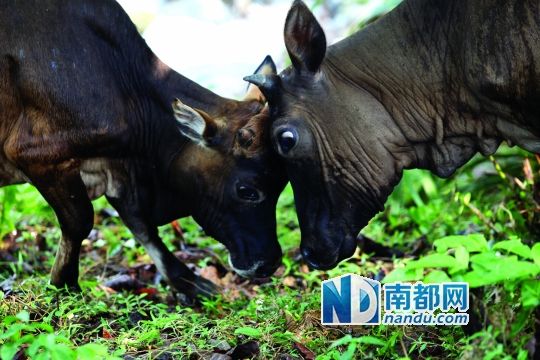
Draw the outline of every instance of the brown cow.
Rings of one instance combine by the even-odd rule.
[[[112,0],[8,0],[3,2],[0,17],[0,186],[28,182],[35,186],[55,211],[63,231],[50,281],[56,286],[78,288],[78,260],[81,243],[93,227],[92,198],[105,195],[123,220],[154,260],[159,270],[176,290],[191,296],[211,293],[212,284],[196,276],[169,251],[158,236],[157,226],[191,214],[209,234],[225,244],[229,250],[232,265],[242,276],[270,276],[280,263],[281,253],[275,230],[275,205],[286,180],[276,161],[265,149],[268,136],[265,131],[267,116],[262,99],[254,88],[245,102],[224,99],[205,89],[167,67],[150,50],[120,6]],[[259,71],[274,70],[265,62]],[[182,99],[172,109],[171,104],[176,97]]]

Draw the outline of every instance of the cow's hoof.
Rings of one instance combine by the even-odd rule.
[[[212,282],[201,277],[197,276],[193,280],[180,279],[175,281],[171,284],[175,292],[181,294],[180,298],[181,302],[187,305],[192,305],[200,303],[201,299],[211,297],[219,293],[219,287]]]
[[[196,286],[197,296],[207,297],[211,297],[218,294],[220,290],[218,286],[212,282],[204,278],[197,276],[195,282]]]

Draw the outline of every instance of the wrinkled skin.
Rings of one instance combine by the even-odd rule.
[[[327,49],[324,32],[308,8],[297,0],[289,12],[285,26],[285,43],[293,65],[278,76],[252,76],[245,79],[258,85],[268,99],[273,120],[272,135],[274,147],[284,160],[294,192],[302,234],[301,248],[304,258],[313,268],[328,269],[354,253],[358,233],[382,207],[406,168],[428,169],[446,178],[478,152],[488,156],[505,140],[536,153],[540,151],[540,35],[539,3],[532,1],[512,2],[493,0],[463,2],[424,0],[407,0],[383,18]]]

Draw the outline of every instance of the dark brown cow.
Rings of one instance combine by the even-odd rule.
[[[209,234],[225,244],[231,253],[231,263],[240,274],[247,276],[269,276],[280,264],[281,252],[275,232],[275,203],[286,181],[275,160],[265,149],[267,112],[255,88],[249,99],[240,102],[221,98],[170,69],[151,52],[121,7],[112,0],[2,0],[0,16],[0,186],[28,182],[35,186],[55,211],[63,232],[51,277],[52,284],[78,288],[78,259],[81,243],[93,227],[93,208],[89,199],[105,195],[138,240],[146,249],[174,289],[192,296],[212,292],[212,284],[196,276],[165,247],[158,235],[157,226],[191,214]],[[273,70],[264,63],[260,71]]]
[[[469,1],[406,0],[394,10],[371,25],[327,49],[324,32],[308,8],[300,1],[295,1],[287,17],[285,28],[285,43],[293,65],[279,76],[255,76],[247,79],[262,86],[269,100],[273,125],[272,134],[277,150],[286,162],[287,171],[293,187],[302,233],[302,250],[304,257],[313,267],[325,269],[333,267],[341,260],[352,255],[356,247],[356,235],[383,206],[386,199],[400,179],[404,169],[415,168],[428,169],[445,178],[478,152],[486,155],[494,152],[504,139],[537,154],[540,149],[540,3],[536,1],[475,0]]]

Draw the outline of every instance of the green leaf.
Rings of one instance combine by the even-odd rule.
[[[524,258],[531,258],[531,249],[526,245],[521,242],[521,240],[508,240],[504,241],[501,241],[494,244],[492,248],[493,250],[497,250],[501,249],[520,256]]]
[[[533,263],[525,261],[519,261],[514,257],[510,258],[501,258],[497,261],[493,262],[491,268],[487,271],[483,269],[476,269],[463,275],[463,281],[468,282],[471,288],[494,284],[499,282],[512,280],[515,279],[534,276],[540,272],[540,269]]]
[[[4,333],[0,333],[0,340],[7,339],[11,338],[16,339],[20,338],[21,331],[26,330],[28,325],[19,323],[15,323],[8,327],[6,331]]]
[[[438,252],[446,252],[450,248],[456,248],[461,246],[465,248],[468,252],[480,252],[488,250],[488,244],[485,238],[482,234],[471,234],[467,235],[457,235],[444,237],[440,239],[434,241],[434,246]]]
[[[260,330],[255,328],[249,327],[240,327],[242,328],[237,328],[234,333],[236,335],[245,335],[250,337],[257,338],[261,337],[262,334]]]
[[[71,359],[76,360],[76,352],[70,348],[70,347],[65,344],[59,343],[61,344],[55,344],[49,348],[50,356],[51,354],[51,359],[56,360],[66,360]]]
[[[21,320],[21,321],[26,323],[29,322],[30,318],[30,314],[25,310],[21,310],[16,316],[17,319]]]
[[[353,337],[351,335],[347,335],[333,342],[332,343],[329,348],[330,349],[347,344],[348,344],[352,341]]]
[[[386,342],[374,336],[364,335],[366,336],[362,336],[355,338],[353,338],[353,341],[360,344],[366,344],[379,346],[383,346],[387,343]]]
[[[387,283],[399,281],[414,281],[421,280],[423,276],[423,269],[421,268],[409,270],[405,268],[397,268],[390,272],[382,281],[382,283]]]
[[[533,308],[540,305],[540,281],[535,279],[533,280],[528,280],[523,282],[521,288],[521,302],[523,307],[528,308]]]
[[[540,243],[535,243],[531,250],[531,257],[536,265],[540,267]]]
[[[532,313],[532,309],[521,309],[517,314],[511,326],[511,334],[509,334],[513,337],[518,335],[518,334],[530,320]]]
[[[346,352],[340,355],[339,360],[353,360],[355,356],[357,344],[353,342],[350,342]]]
[[[424,191],[428,196],[430,198],[432,198],[437,195],[437,187],[432,177],[430,176],[422,176],[421,181],[422,187]]]
[[[90,343],[91,344],[86,344],[77,348],[76,351],[77,356],[77,360],[91,360],[99,358],[106,358],[108,355],[108,351],[107,347],[98,344],[94,344]]]
[[[15,344],[12,344],[8,343],[3,345],[0,349],[0,359],[3,360],[12,360],[14,359],[19,347]]]
[[[504,280],[501,274],[491,272],[487,272],[478,270],[474,270],[470,272],[463,275],[463,281],[467,282],[471,288],[482,287],[482,286],[491,285]]]
[[[455,254],[454,254],[456,261],[456,266],[451,269],[450,273],[455,273],[461,270],[465,270],[468,268],[469,262],[469,252],[465,247],[461,246],[460,246],[455,249]]]
[[[446,268],[455,267],[458,263],[454,257],[446,254],[439,254],[430,254],[423,257],[415,261],[411,261],[406,265],[406,269],[408,270],[420,268],[432,268],[439,267]]]
[[[434,270],[430,272],[425,276],[424,281],[426,283],[435,283],[450,282],[451,280],[447,274],[444,271],[440,270]]]
[[[2,321],[3,324],[8,326],[13,323],[17,322],[20,320],[16,317],[11,315],[10,316],[6,316]],[[0,335],[1,337],[1,333]]]
[[[491,252],[486,252],[470,256],[470,260],[471,264],[476,265],[488,271],[490,270],[493,264],[494,263],[500,261],[503,257],[495,253],[490,251]],[[477,268],[475,267],[473,266],[473,268]]]

